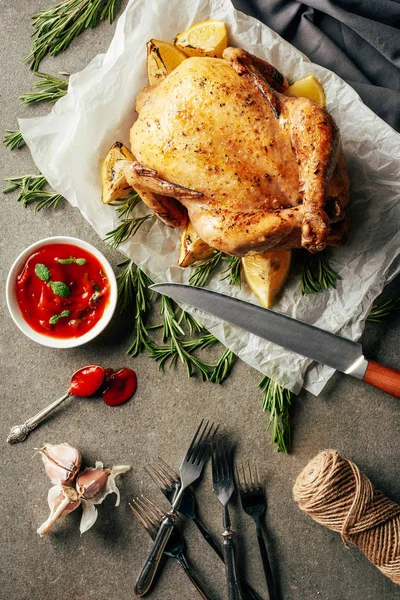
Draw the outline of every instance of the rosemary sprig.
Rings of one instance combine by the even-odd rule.
[[[175,302],[162,295],[160,313],[163,318],[163,342],[170,341],[169,345],[159,346],[155,344],[149,354],[155,360],[159,363],[161,369],[167,361],[170,360],[170,366],[175,365],[178,359],[186,368],[187,374],[189,378],[196,372],[201,376],[203,380],[209,380],[214,371],[214,366],[200,359],[192,353],[194,349],[193,344],[189,343],[189,345],[182,340],[185,336],[185,332],[181,325],[177,314],[181,310],[176,307]],[[195,347],[199,347],[199,343],[196,339]]]
[[[44,101],[53,103],[67,94],[69,81],[68,78],[64,79],[45,73],[37,71],[33,74],[40,79],[34,83],[32,92],[22,94],[19,98],[22,104],[38,103]]]
[[[301,281],[301,288],[302,294],[313,294],[331,288],[336,288],[336,281],[341,280],[341,276],[329,265],[329,261],[325,251],[314,254],[307,254],[302,266]]]
[[[195,353],[215,344],[219,341],[201,326],[192,315],[182,310],[169,298],[161,295],[160,313],[162,320],[161,324],[153,326],[148,326],[148,319],[152,305],[153,296],[147,287],[152,283],[148,276],[129,259],[118,265],[123,268],[118,277],[118,286],[120,311],[124,314],[132,314],[135,306],[133,341],[127,352],[130,356],[135,356],[144,350],[157,362],[162,369],[167,363],[172,367],[179,361],[185,366],[189,378],[198,373],[204,380],[208,380],[214,383],[222,383],[230,373],[234,362],[234,355],[227,349],[216,364],[211,364],[199,358]],[[162,328],[162,344],[158,344],[152,337],[153,332]],[[193,334],[197,337],[189,339]]]
[[[42,189],[47,185],[46,179],[41,175],[25,175],[27,176],[20,177],[6,178],[5,180],[9,185],[3,191],[3,193],[8,193],[20,189],[17,201],[21,201],[26,208],[30,203],[35,203],[35,213],[45,208],[49,208],[56,209],[64,198],[60,195],[51,190]]]
[[[153,283],[142,270],[134,265],[133,261],[128,260],[123,263],[125,268],[119,279],[119,290],[120,294],[119,299],[120,306],[122,310],[131,310],[134,299],[135,308],[133,340],[126,353],[131,356],[136,356],[145,349],[151,352],[153,343],[150,338],[147,326],[147,322],[151,307],[151,303],[153,295],[147,288]],[[128,294],[126,298],[122,298],[122,291]]]
[[[31,70],[38,71],[41,60],[48,54],[54,56],[67,48],[70,44],[84,29],[96,27],[101,20],[107,19],[113,22],[120,0],[63,0],[57,4],[41,11],[33,16],[33,25],[34,29],[32,49],[23,60],[30,61]]]
[[[227,274],[221,280],[226,280],[232,285],[236,285],[241,287],[241,280],[242,264],[241,259],[242,258],[228,255],[223,255],[222,259],[228,263],[228,265],[226,269],[223,273]]]
[[[264,376],[257,386],[263,391],[262,406],[263,411],[269,413],[269,421],[267,430],[272,429],[272,443],[277,445],[278,452],[289,452],[290,436],[289,411],[293,395],[291,391],[284,388],[268,377]]]
[[[400,310],[400,296],[386,300],[379,299],[372,307],[370,312],[367,318],[367,321],[372,322],[380,322],[388,316],[394,311]]]
[[[202,287],[207,283],[213,271],[219,264],[222,259],[223,253],[219,251],[214,251],[214,253],[207,259],[196,266],[193,272],[190,277],[189,282],[190,285]]]
[[[6,129],[5,134],[3,140],[3,144],[11,150],[18,149],[25,145],[25,142],[19,129],[15,130]]]
[[[135,207],[141,202],[140,196],[135,192],[127,198],[113,203],[114,206],[117,206],[116,212],[121,222],[115,229],[107,233],[104,239],[109,246],[114,249],[129,238],[134,236],[146,220],[155,219],[155,215],[150,213],[141,217],[130,216]]]
[[[212,375],[211,373],[210,381],[213,383],[222,383],[229,375],[233,366],[236,357],[233,352],[228,349],[227,348],[215,366]]]
[[[142,217],[134,217],[124,220],[118,227],[111,231],[106,234],[105,240],[111,248],[116,249],[118,246],[129,238],[134,236],[146,220],[153,218],[153,215],[149,214]]]

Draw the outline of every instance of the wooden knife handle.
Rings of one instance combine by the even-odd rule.
[[[368,361],[367,369],[363,379],[365,382],[375,387],[380,389],[396,398],[400,398],[400,371],[387,367],[373,361]]]

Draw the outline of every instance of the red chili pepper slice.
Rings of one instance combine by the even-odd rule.
[[[116,406],[122,404],[131,398],[136,391],[137,381],[136,373],[132,370],[127,368],[123,368],[109,375],[106,386],[102,393],[102,396],[105,403],[110,406]]]
[[[105,370],[100,365],[89,365],[80,369],[73,374],[70,385],[69,392],[74,395],[80,397],[85,397],[92,396],[101,386],[104,380],[105,374]]]

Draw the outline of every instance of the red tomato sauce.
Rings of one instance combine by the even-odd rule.
[[[91,329],[99,321],[110,298],[110,285],[102,265],[93,254],[74,245],[68,244],[50,244],[34,252],[27,260],[16,280],[16,293],[21,312],[26,322],[37,332],[57,338],[69,338],[80,337]]]

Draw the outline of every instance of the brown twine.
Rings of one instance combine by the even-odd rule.
[[[296,480],[293,490],[294,498],[300,508],[321,524],[340,533],[345,544],[350,542],[357,546],[380,571],[394,582],[400,585],[400,505],[391,501],[381,492],[375,489],[370,481],[353,462],[341,456],[337,451],[327,450],[319,453],[304,469]]]

